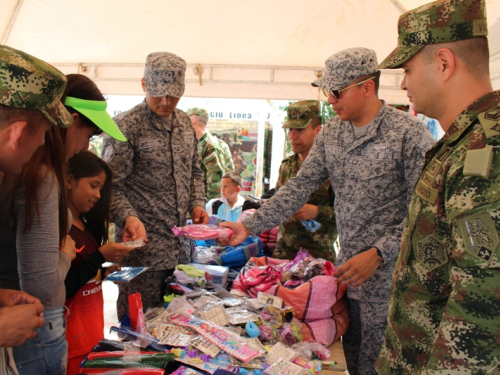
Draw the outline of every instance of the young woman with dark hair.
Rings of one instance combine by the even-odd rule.
[[[68,75],[68,87],[62,100],[73,117],[73,125],[65,130],[54,127],[46,134],[45,144],[38,149],[19,175],[15,176],[2,176],[0,180],[2,187],[0,197],[0,251],[2,258],[0,265],[0,287],[5,288],[23,290],[40,299],[44,307],[45,326],[39,329],[37,337],[14,349],[14,358],[20,374],[66,374],[67,358],[67,343],[65,337],[64,304],[66,297],[64,282],[66,275],[75,256],[75,246],[73,240],[67,235],[69,222],[66,196],[65,161],[75,154],[88,148],[89,141],[92,136],[104,131],[120,140],[126,140],[106,111],[106,102],[95,84],[83,75]]]
[[[65,281],[67,299],[65,304],[69,308],[70,314],[67,319],[67,327],[66,336],[68,343],[68,374],[78,373],[78,365],[91,350],[104,336],[103,296],[101,286],[102,279],[112,272],[121,268],[116,265],[105,269],[101,267],[105,261],[117,263],[134,248],[112,242],[108,244],[109,211],[111,196],[111,188],[112,172],[104,161],[89,151],[82,151],[68,161],[67,180],[68,206],[72,214],[72,225],[69,233],[76,243],[77,253],[76,257],[72,264]]]

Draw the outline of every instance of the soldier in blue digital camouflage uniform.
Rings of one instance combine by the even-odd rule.
[[[137,292],[141,293],[144,309],[156,306],[161,301],[165,278],[172,273],[177,264],[190,262],[190,245],[181,237],[175,237],[171,229],[175,226],[184,226],[188,212],[195,223],[208,223],[208,216],[204,210],[205,204],[203,177],[199,164],[196,135],[188,115],[176,108],[179,98],[184,94],[186,62],[174,54],[165,52],[151,53],[147,58],[142,86],[146,94],[145,101],[130,110],[118,115],[115,120],[128,141],[119,143],[109,136],[104,136],[103,156],[113,171],[113,183],[112,204],[113,220],[117,228],[117,237],[126,241],[147,236],[147,245],[133,252],[120,263],[125,266],[147,266],[149,270],[128,283],[119,284],[118,317],[128,311],[128,295]]]
[[[228,145],[223,141],[212,135],[207,129],[208,117],[208,113],[205,109],[199,108],[189,108],[186,112],[193,124],[198,140],[198,149],[200,161],[200,167],[203,172],[203,177],[205,185],[205,195],[208,200],[221,196],[221,180],[224,173],[234,170],[231,152]]]
[[[348,286],[350,325],[342,341],[350,375],[363,374],[375,374],[374,363],[382,343],[387,322],[387,303],[392,272],[400,247],[400,242],[414,185],[420,173],[424,160],[424,152],[432,146],[434,140],[424,124],[411,115],[390,107],[378,98],[377,91],[380,73],[375,52],[365,48],[353,48],[339,52],[328,59],[322,77],[312,83],[327,90],[328,100],[337,115],[327,123],[317,137],[314,145],[296,177],[288,181],[273,198],[242,224],[221,223],[234,229],[235,235],[230,244],[240,241],[249,234],[255,235],[282,222],[303,206],[309,195],[329,178],[335,195],[334,204],[340,243],[340,251],[337,261],[338,268],[335,273],[339,281]]]
[[[379,374],[487,374],[500,372],[500,240],[500,91],[493,91],[490,79],[485,0],[446,0],[425,5],[400,16],[398,47],[381,63],[381,68],[403,68],[405,73],[401,86],[407,93],[417,112],[438,120],[445,134],[426,155],[425,166],[415,188],[402,241],[401,251],[395,266],[389,303],[388,327],[377,364]]]

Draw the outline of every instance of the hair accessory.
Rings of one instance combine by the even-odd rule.
[[[66,106],[71,107],[91,120],[99,128],[112,137],[120,141],[126,142],[127,140],[116,124],[106,110],[107,108],[107,101],[88,100],[67,96],[64,103]]]

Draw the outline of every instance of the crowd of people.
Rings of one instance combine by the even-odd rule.
[[[170,52],[156,52],[147,56],[142,84],[145,101],[112,119],[106,112],[106,99],[92,80],[81,74],[65,75],[39,58],[0,44],[0,325],[0,374],[76,374],[80,363],[104,335],[102,279],[122,266],[141,266],[149,269],[127,283],[120,283],[117,310],[119,319],[128,311],[128,295],[140,292],[144,309],[157,306],[165,293],[166,281],[178,264],[190,263],[190,242],[174,235],[171,228],[184,225],[189,216],[195,224],[207,224],[210,215],[218,215],[235,234],[225,243],[232,246],[279,225],[275,258],[293,259],[300,248],[336,264],[335,279],[347,287],[350,325],[342,340],[349,374],[424,374],[489,373],[500,367],[500,298],[500,195],[500,91],[493,91],[490,79],[485,0],[440,0],[400,15],[398,47],[379,65],[375,50],[359,47],[342,50],[327,58],[322,76],[311,84],[323,90],[336,115],[322,125],[319,101],[308,100],[290,104],[284,124],[293,153],[282,161],[274,193],[254,214],[237,224],[245,200],[240,194],[242,181],[227,145],[207,131],[208,111],[193,107],[185,113],[176,107],[185,90],[186,61]],[[402,84],[416,112],[438,120],[446,134],[436,143],[420,119],[390,106],[378,96],[381,69],[404,69]],[[91,137],[104,133],[102,156],[87,151]],[[109,242],[109,223],[116,224],[116,242]],[[142,239],[144,246],[136,249],[125,242]],[[332,245],[337,236],[341,247],[337,256]]]

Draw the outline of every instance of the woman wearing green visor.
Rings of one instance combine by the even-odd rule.
[[[125,142],[126,138],[106,111],[107,103],[104,97],[93,81],[84,75],[76,74],[67,75],[68,83],[62,101],[73,117],[73,126],[62,130],[65,135],[66,157],[68,159],[83,150],[88,149],[90,138],[104,132],[116,139]]]
[[[67,75],[68,84],[62,101],[73,116],[73,125],[67,129],[61,129],[55,126],[47,133],[45,145],[41,146],[26,165],[21,173],[12,179],[12,203],[6,206],[10,210],[13,224],[9,229],[11,234],[5,242],[17,256],[17,262],[13,261],[9,266],[13,271],[9,273],[21,289],[39,298],[44,306],[45,326],[39,329],[37,337],[14,349],[14,358],[20,374],[50,374],[65,375],[68,358],[68,346],[65,335],[65,323],[64,319],[66,294],[64,282],[72,261],[76,255],[75,243],[67,234],[71,221],[69,217],[66,195],[65,164],[68,159],[83,150],[88,149],[90,137],[105,132],[121,141],[127,140],[106,111],[107,104],[102,94],[94,83],[86,76],[75,74]]]

